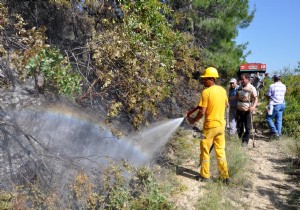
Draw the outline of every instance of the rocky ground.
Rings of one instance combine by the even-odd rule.
[[[248,155],[250,159],[245,176],[247,178],[241,186],[233,180],[233,186],[227,186],[231,194],[236,193],[235,201],[232,200],[232,204],[239,209],[300,209],[300,173],[291,169],[292,161],[288,154],[286,154],[283,148],[284,142],[284,138],[278,141],[270,141],[262,136],[256,136],[256,143],[254,149],[252,145],[252,141],[249,142],[248,148],[245,148],[245,151]],[[188,189],[173,199],[179,209],[196,209],[195,204],[202,195],[206,193],[207,189],[206,190],[207,183],[194,181],[193,176],[190,177],[185,174],[176,175],[177,177],[184,186]],[[185,168],[188,168],[197,173],[199,169],[196,163],[186,163]]]

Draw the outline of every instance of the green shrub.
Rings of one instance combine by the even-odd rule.
[[[284,112],[283,118],[283,122],[282,133],[289,136],[296,137],[300,135],[300,112],[297,110],[300,110],[300,100],[299,102],[300,94],[300,76],[295,70],[285,69],[281,71],[281,80],[284,85],[285,84],[287,89],[285,97],[286,104],[286,108]],[[265,97],[261,97],[259,101],[261,105],[258,108],[259,112],[263,113],[263,117],[256,120],[262,123],[265,123],[265,119],[264,115],[266,111],[265,110],[265,106],[267,105],[267,101]],[[261,95],[264,96],[267,92],[270,85],[274,83],[271,79],[265,81],[265,87],[261,91]]]
[[[172,209],[172,205],[166,196],[169,195],[170,189],[167,190],[168,182],[165,186],[160,177],[155,175],[156,173],[160,174],[160,170],[149,167],[134,167],[131,165],[124,162],[119,165],[111,162],[102,172],[99,180],[92,180],[90,177],[83,173],[79,173],[75,178],[73,185],[72,183],[73,200],[76,205],[84,209],[97,209],[100,205],[106,209]]]
[[[179,75],[189,79],[199,64],[195,59],[199,52],[189,45],[191,38],[185,34],[175,31],[169,21],[168,17],[172,16],[172,10],[166,5],[157,0],[139,1],[124,0],[119,6],[123,12],[124,16],[121,22],[114,19],[106,18],[101,20],[104,31],[95,32],[89,44],[91,51],[93,62],[98,83],[94,86],[96,93],[111,102],[108,109],[113,109],[113,115],[107,114],[108,118],[114,117],[121,113],[127,113],[131,123],[137,128],[148,121],[147,117],[157,115],[158,108],[163,101],[171,94],[178,81]],[[116,103],[118,103],[118,109],[114,109]]]
[[[111,193],[110,194],[109,199],[109,203],[107,204],[107,208],[110,209],[125,209],[133,198],[128,189],[120,187],[115,187],[117,188],[113,188]]]
[[[223,186],[217,183],[211,183],[207,185],[206,186],[207,191],[208,190],[204,195],[199,198],[196,204],[196,209],[201,210],[206,210],[210,209],[219,210],[225,210],[240,209],[236,207],[229,201],[231,200],[229,194],[226,189],[223,188]]]
[[[13,197],[12,193],[4,192],[5,191],[0,191],[0,209],[7,210],[5,209],[9,210],[7,209],[12,209],[12,203]]]
[[[290,155],[297,160],[298,160],[298,164],[300,164],[300,141],[296,138],[283,138],[285,139],[281,142],[286,151],[287,152],[285,153]]]
[[[234,179],[239,179],[241,174],[244,172],[245,167],[248,162],[248,157],[245,152],[241,146],[241,140],[236,137],[232,137],[229,139],[231,140],[226,142],[226,156],[228,167],[229,175]]]
[[[300,100],[299,102],[300,94],[300,75],[295,73],[296,72],[290,72],[288,71],[284,74],[283,72],[282,78],[282,82],[286,85],[287,89],[286,96],[285,95],[286,104],[286,108],[284,112],[283,119],[283,126],[282,130],[283,134],[285,134],[294,137],[298,137],[300,134]]]
[[[70,64],[68,64],[66,60],[60,52],[59,50],[52,48],[44,48],[37,54],[31,58],[29,60],[25,68],[28,70],[28,76],[33,76],[37,77],[37,76],[42,74],[44,78],[46,84],[51,85],[57,88],[59,92],[65,94],[70,95],[76,92],[80,92],[80,87],[81,77],[76,74],[71,72],[71,68]]]
[[[172,209],[172,205],[168,199],[166,192],[168,192],[168,196],[171,189],[167,190],[168,183],[165,183],[160,179],[163,178],[155,175],[157,173],[161,174],[159,169],[147,167],[140,167],[136,168],[132,168],[134,175],[129,186],[125,181],[119,188],[113,188],[109,198],[109,203],[108,207],[111,209],[145,209],[149,210],[164,209]]]
[[[147,184],[146,189],[144,194],[138,198],[134,200],[134,201],[131,205],[130,209],[134,209],[160,210],[164,210],[173,209],[173,207],[170,201],[168,201],[167,197],[162,193],[159,187],[155,182],[152,181]]]

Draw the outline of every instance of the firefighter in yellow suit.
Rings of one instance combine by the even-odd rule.
[[[219,76],[217,69],[209,66],[201,77],[203,83],[206,88],[202,93],[199,105],[200,108],[197,114],[194,118],[187,116],[187,119],[190,124],[193,124],[204,116],[205,118],[203,128],[204,139],[201,141],[200,145],[201,153],[200,157],[201,163],[200,175],[199,179],[204,181],[210,179],[210,149],[213,144],[215,149],[220,177],[226,185],[229,181],[228,170],[225,151],[225,123],[226,125],[225,116],[225,110],[228,105],[228,100],[226,90],[222,87],[215,84],[215,81]]]

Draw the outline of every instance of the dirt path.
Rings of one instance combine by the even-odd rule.
[[[251,140],[247,148],[245,148],[245,152],[247,152],[250,158],[248,171],[245,175],[246,179],[244,186],[239,188],[242,192],[238,193],[240,197],[238,202],[241,209],[300,209],[300,188],[299,177],[294,176],[289,173],[291,161],[281,148],[284,142],[276,141],[268,141],[261,139],[256,139],[256,148],[252,148],[252,142]],[[205,187],[206,183],[197,182],[186,175],[178,175],[177,177],[186,188],[188,189],[177,197],[175,202],[178,209],[196,209],[195,204],[200,196],[205,193]],[[199,171],[195,163],[187,167],[195,171]]]
[[[252,186],[245,186],[244,191],[243,201],[249,205],[249,209],[300,209],[299,197],[300,195],[300,189],[299,176],[297,183],[297,178],[289,173],[291,161],[282,149],[284,142],[276,141],[268,141],[258,140],[254,149],[249,149],[248,152],[250,159],[250,165],[251,165],[249,173]]]

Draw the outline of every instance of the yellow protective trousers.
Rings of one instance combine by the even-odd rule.
[[[205,178],[209,178],[210,176],[210,149],[213,143],[214,145],[215,151],[218,164],[219,173],[221,178],[229,178],[225,150],[225,126],[220,126],[222,127],[218,127],[206,129],[203,130],[204,138],[201,142],[200,144],[200,148],[201,152],[200,157],[201,164],[200,175]]]

